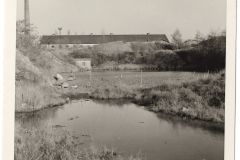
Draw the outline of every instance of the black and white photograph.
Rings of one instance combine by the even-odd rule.
[[[231,87],[225,80],[229,74],[227,56],[236,54],[228,51],[227,0],[16,0],[16,11],[15,58],[14,91],[14,160],[222,160],[226,159],[226,100],[226,86]],[[234,106],[228,105],[229,109]]]

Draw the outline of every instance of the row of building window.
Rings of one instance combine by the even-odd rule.
[[[50,45],[51,44],[47,45],[46,44],[47,48],[61,48],[59,49],[63,48],[67,48],[78,47],[89,47],[89,48],[93,46],[94,45],[89,45],[75,44],[72,45],[71,43],[71,45],[67,44],[66,45],[62,44],[56,44],[52,45],[54,44]]]

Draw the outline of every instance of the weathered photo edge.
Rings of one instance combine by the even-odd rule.
[[[5,4],[6,5],[5,22],[5,40],[4,63],[4,104],[3,121],[4,119],[3,134],[4,138],[3,141],[4,145],[3,155],[3,159],[14,159],[14,116],[15,94],[15,69],[16,29],[16,13],[17,1],[13,0],[7,0]],[[235,103],[236,97],[235,93],[236,61],[236,0],[227,0],[227,22],[226,26],[227,30],[227,41],[226,72],[226,100],[225,104],[227,105],[225,112],[226,117],[225,122],[225,160],[233,160],[234,158],[235,124],[235,109],[236,105]]]

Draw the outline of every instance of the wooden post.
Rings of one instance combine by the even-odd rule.
[[[89,86],[91,86],[92,77],[92,73],[90,69],[89,74]]]

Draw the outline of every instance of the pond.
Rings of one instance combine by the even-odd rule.
[[[204,160],[224,160],[224,132],[217,130],[206,124],[199,122],[187,122],[179,118],[175,118],[161,114],[153,113],[140,106],[130,103],[120,103],[100,101],[84,100],[78,100],[58,108],[47,109],[30,115],[16,115],[16,121],[24,127],[37,127],[44,126],[45,124],[64,127],[83,139],[85,143],[97,145],[103,145],[117,150],[124,154],[136,154],[140,153],[150,160]]]

